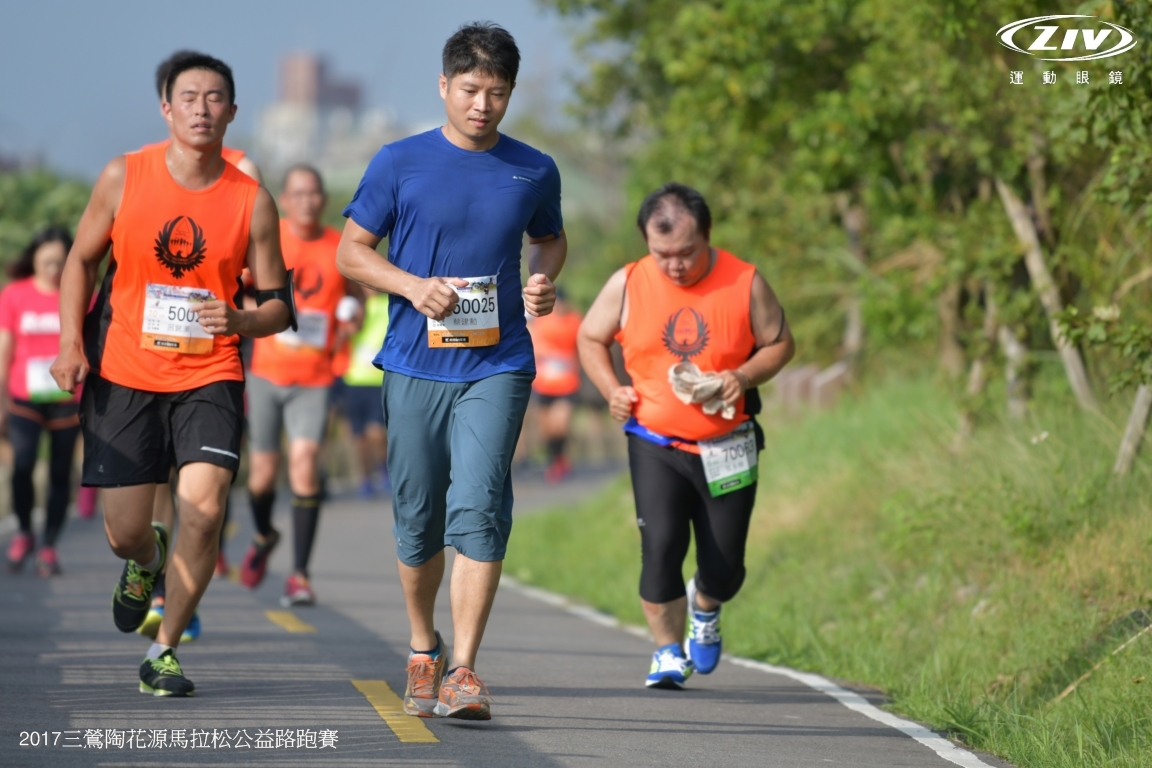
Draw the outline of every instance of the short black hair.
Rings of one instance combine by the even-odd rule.
[[[286,189],[288,181],[291,175],[298,172],[310,173],[316,180],[323,194],[325,191],[323,177],[317,168],[307,163],[296,163],[289,167],[284,174],[281,189]]]
[[[449,81],[456,75],[474,72],[505,79],[511,86],[515,86],[520,62],[520,53],[512,35],[502,27],[492,22],[474,22],[461,27],[446,41],[442,55],[443,74]]]
[[[17,280],[34,276],[34,258],[37,251],[44,245],[55,242],[59,242],[64,246],[66,257],[73,245],[73,239],[70,230],[63,226],[49,226],[37,233],[21,253],[20,257],[6,267],[10,279]]]
[[[711,212],[702,194],[691,187],[675,182],[669,182],[648,195],[640,206],[637,223],[643,237],[647,240],[647,229],[650,222],[662,235],[671,232],[680,213],[687,212],[694,218],[697,230],[708,239],[712,224]]]
[[[201,52],[188,49],[180,49],[173,53],[158,65],[155,74],[155,87],[158,98],[165,99],[166,88],[168,80],[168,76],[174,64],[179,61],[191,57],[204,56]]]
[[[171,101],[174,82],[182,72],[196,69],[213,71],[222,76],[227,86],[230,105],[235,103],[235,84],[231,68],[221,60],[206,54],[192,52],[187,56],[175,59],[171,62],[165,82],[164,90],[166,101]]]

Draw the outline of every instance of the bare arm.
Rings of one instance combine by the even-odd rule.
[[[0,329],[0,434],[6,432],[8,409],[8,384],[14,349],[14,338],[12,332],[6,329]]]
[[[581,365],[589,378],[608,402],[611,415],[619,421],[627,421],[638,398],[632,386],[622,386],[617,378],[610,351],[616,335],[621,329],[627,274],[625,269],[620,269],[609,279],[582,321],[577,338],[577,344]]]
[[[258,182],[262,184],[262,176],[257,165],[249,158],[245,155],[235,166],[241,171]]]
[[[247,263],[256,290],[271,290],[285,287],[288,282],[280,246],[278,210],[270,194],[264,187],[260,187],[254,204],[250,229]],[[289,326],[289,309],[285,302],[275,298],[254,309],[233,308],[224,300],[206,302],[199,314],[201,327],[215,335],[230,335],[239,334],[256,338],[274,335]]]
[[[365,229],[349,218],[346,223],[337,252],[336,261],[339,270],[346,278],[378,291],[407,298],[419,312],[433,319],[442,320],[452,314],[458,300],[458,294],[450,287],[449,282],[463,288],[467,283],[457,278],[444,278],[440,277],[420,278],[397,267],[375,250],[382,238]]]
[[[122,156],[110,162],[100,174],[78,226],[75,240],[62,272],[59,299],[59,310],[61,326],[59,353],[50,370],[60,390],[72,393],[87,375],[90,367],[83,350],[83,321],[89,307],[99,268],[108,251],[113,223],[120,203],[124,187],[126,163]]]
[[[540,238],[530,238],[528,260],[530,277],[523,292],[526,310],[533,316],[541,316],[549,314],[552,310],[555,302],[555,289],[554,282],[565,264],[567,252],[567,241],[565,231],[561,230],[558,236],[550,235]]]
[[[754,353],[749,359],[733,370],[721,372],[726,381],[721,393],[726,402],[735,403],[746,390],[755,388],[770,380],[792,359],[795,353],[795,344],[778,299],[766,280],[757,271],[752,282],[750,307],[752,328],[756,346]]]

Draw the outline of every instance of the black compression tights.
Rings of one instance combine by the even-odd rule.
[[[27,533],[32,533],[32,511],[34,504],[33,471],[36,464],[42,426],[35,421],[12,413],[9,419],[9,437],[14,451],[14,461],[12,481],[13,509],[17,516],[21,530]],[[46,523],[43,541],[43,546],[54,546],[65,519],[71,496],[71,476],[74,448],[81,427],[75,426],[50,431],[50,444],[49,483]]]
[[[714,498],[710,495],[699,455],[672,448],[665,448],[633,435],[628,435],[629,460],[642,544],[641,598],[652,603],[666,603],[685,596],[682,568],[694,530],[696,538],[697,586],[702,593],[722,603],[737,595],[745,577],[744,556],[749,523],[755,499],[755,485]]]

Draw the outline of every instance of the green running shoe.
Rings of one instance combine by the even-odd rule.
[[[114,622],[117,628],[126,633],[136,631],[144,621],[151,607],[151,598],[156,574],[145,570],[133,560],[128,560],[125,564],[119,581],[113,593],[112,608]],[[157,572],[162,570],[166,562],[169,535],[166,527],[159,523],[153,523],[157,544],[160,554],[160,565]]]
[[[145,659],[140,668],[140,692],[157,696],[185,697],[194,695],[194,684],[184,676],[173,649],[168,649],[157,659]]]

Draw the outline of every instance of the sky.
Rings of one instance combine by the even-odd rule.
[[[239,111],[230,132],[252,135],[260,109],[276,99],[278,58],[289,51],[311,51],[324,55],[334,76],[359,80],[364,87],[365,107],[389,107],[402,123],[425,126],[443,120],[443,107],[437,91],[440,52],[447,37],[463,23],[480,19],[498,22],[514,35],[521,51],[520,93],[542,87],[557,106],[569,97],[576,58],[572,52],[570,23],[541,10],[533,0],[239,0],[113,0],[0,0],[0,141],[0,154],[38,160],[59,171],[92,179],[113,156],[167,136],[154,93],[153,75],[156,64],[178,48],[196,48],[225,60],[234,70]],[[514,119],[527,100],[514,97],[508,118]]]

